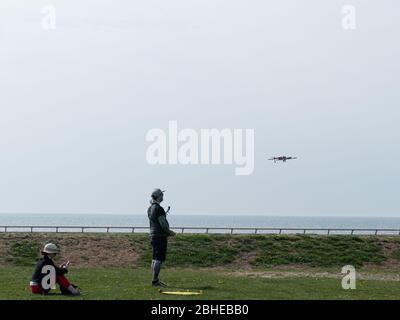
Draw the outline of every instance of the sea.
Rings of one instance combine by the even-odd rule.
[[[225,215],[213,215],[209,214],[199,215],[179,215],[169,214],[168,219],[172,227],[221,228],[333,228],[350,228],[373,229],[400,229],[400,217],[347,217],[297,216]],[[0,226],[73,226],[126,227],[148,227],[148,219],[146,215],[128,214],[48,214],[4,213],[0,213]]]

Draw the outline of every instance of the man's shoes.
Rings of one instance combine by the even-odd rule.
[[[159,280],[155,281],[152,281],[152,286],[155,287],[167,287],[167,285],[161,281]]]

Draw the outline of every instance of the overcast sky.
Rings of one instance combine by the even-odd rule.
[[[171,204],[174,214],[219,214],[400,216],[399,188],[400,134],[400,43],[399,2],[394,0],[366,1],[307,0],[303,1],[231,0],[67,0],[0,0],[0,212],[79,213],[122,213],[143,214],[147,207],[150,193],[155,186],[167,189],[165,205]],[[169,120],[176,120],[180,129],[237,128],[255,130],[255,170],[251,176],[236,176],[232,165],[176,165],[150,166],[146,160],[146,133],[153,128],[167,129]],[[345,30],[342,26],[342,7],[345,3],[356,7],[356,30]],[[50,4],[56,9],[56,30],[42,29],[43,8]],[[298,160],[274,164],[268,157],[282,154],[299,156]]]

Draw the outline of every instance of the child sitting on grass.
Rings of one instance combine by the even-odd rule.
[[[65,276],[68,271],[69,261],[59,266],[60,267],[55,266],[53,259],[59,253],[59,249],[56,245],[52,243],[47,243],[41,253],[43,256],[38,262],[35,269],[30,285],[32,293],[37,294],[47,294],[52,288],[43,288],[43,284],[42,282],[43,278],[50,274],[49,271],[53,266],[55,273],[55,277],[54,282],[60,286],[60,290],[62,294],[71,295],[75,296],[80,295],[80,293],[76,286],[72,285]],[[46,268],[46,266],[50,266]]]

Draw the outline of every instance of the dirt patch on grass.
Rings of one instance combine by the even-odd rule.
[[[391,270],[395,269],[399,270],[400,268],[400,261],[397,256],[400,250],[400,242],[396,240],[397,241],[387,241],[384,239],[382,239],[381,244],[382,249],[383,253],[387,259],[385,262],[379,265],[368,263],[365,264],[366,267],[375,268],[386,269]]]
[[[313,278],[315,279],[322,278],[343,279],[344,274],[332,272],[324,272],[318,271],[314,272],[311,270],[305,271],[298,270],[300,271],[262,271],[258,272],[252,271],[241,271],[230,273],[229,274],[233,276],[245,276],[255,278],[259,277],[260,278],[274,279],[281,278]],[[390,281],[400,281],[400,275],[396,274],[382,273],[370,273],[366,271],[357,272],[356,278],[359,280],[367,280]]]
[[[129,267],[137,265],[138,258],[138,254],[131,245],[130,240],[122,238],[118,239],[108,238],[81,238],[77,239],[71,238],[66,238],[58,241],[58,243],[63,250],[60,257],[71,261],[72,265],[80,267]]]
[[[0,258],[0,265],[8,264],[14,258],[10,249],[15,243],[26,242],[37,243],[37,258],[39,258],[41,249],[47,242],[52,242],[58,245],[61,250],[60,255],[56,258],[56,262],[63,262],[67,260],[71,260],[71,266],[82,267],[133,267],[138,265],[139,255],[129,238],[121,236],[115,236],[103,235],[99,236],[75,234],[30,234],[26,235],[18,234],[9,234],[0,238],[0,257],[5,257],[5,259]]]
[[[251,269],[254,267],[253,266],[252,262],[256,259],[260,252],[256,251],[251,251],[249,252],[243,252],[239,254],[236,258],[229,266],[234,268],[241,269]]]

